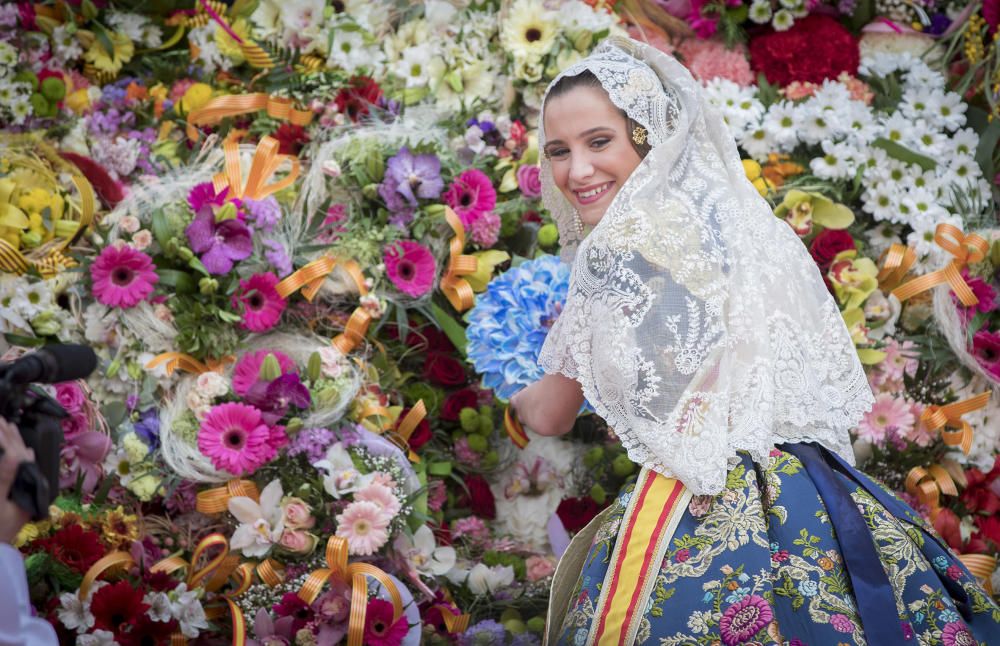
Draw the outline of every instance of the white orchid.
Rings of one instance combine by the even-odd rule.
[[[200,630],[207,630],[209,626],[200,598],[199,590],[187,590],[187,583],[182,583],[169,593],[171,601],[171,613],[178,622],[182,634],[189,639],[194,639],[200,634]]]
[[[499,589],[509,586],[514,581],[514,572],[512,566],[496,566],[490,567],[480,563],[467,570],[463,568],[454,568],[446,575],[449,580],[458,585],[464,585],[474,594],[480,596],[493,593]]]
[[[355,466],[349,453],[339,441],[327,449],[326,459],[315,462],[313,466],[324,473],[323,482],[326,492],[336,499],[354,491],[362,484],[361,474]]]
[[[411,537],[405,534],[398,536],[394,543],[394,549],[407,561],[408,565],[421,575],[428,577],[432,577],[444,575],[454,567],[456,562],[456,554],[455,549],[449,546],[437,546],[431,529],[426,525],[422,525]]]
[[[229,500],[228,509],[241,523],[234,533],[230,543],[233,548],[242,550],[243,554],[250,557],[261,557],[267,554],[273,545],[279,542],[283,529],[283,512],[280,504],[283,494],[281,483],[276,479],[267,485],[262,492],[259,502],[244,496],[235,497]]]

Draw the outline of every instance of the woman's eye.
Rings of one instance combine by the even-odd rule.
[[[549,149],[548,155],[551,159],[555,159],[562,158],[569,154],[568,149],[564,148],[558,148],[556,149]]]
[[[592,140],[590,143],[591,147],[597,149],[602,148],[610,142],[609,138],[602,137]]]

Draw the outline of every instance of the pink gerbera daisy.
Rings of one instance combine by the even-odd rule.
[[[393,517],[399,512],[401,505],[399,501],[390,488],[377,482],[372,482],[356,492],[354,496],[355,500],[365,501],[374,503],[380,507],[383,511],[391,517]]]
[[[979,330],[973,337],[973,354],[982,368],[994,378],[1000,379],[1000,334],[983,330]]]
[[[419,297],[425,294],[432,288],[436,270],[435,261],[431,252],[425,247],[415,242],[409,241],[401,241],[389,246],[384,253],[384,260],[388,277],[400,291],[412,297]]]
[[[347,506],[343,513],[336,517],[338,526],[335,534],[347,540],[350,554],[364,556],[373,554],[388,541],[388,528],[391,518],[376,503],[365,501],[354,501]]]
[[[112,246],[103,249],[90,268],[94,295],[99,302],[112,307],[131,308],[151,295],[159,278],[155,271],[151,257],[128,245]]]
[[[875,444],[882,444],[891,430],[901,434],[908,434],[915,421],[912,409],[904,399],[897,398],[890,393],[882,393],[877,396],[872,410],[865,414],[858,426],[858,436]]]
[[[466,228],[483,214],[492,211],[496,204],[496,192],[488,176],[478,169],[471,169],[464,172],[456,178],[448,189],[441,197],[456,213]]]
[[[392,604],[381,599],[374,598],[368,601],[365,611],[365,622],[363,643],[369,646],[399,646],[410,630],[404,613],[401,613],[399,618],[393,621],[394,609]]]
[[[242,327],[253,332],[263,332],[271,329],[277,324],[286,306],[286,300],[274,289],[280,280],[273,273],[258,273],[245,280],[241,280],[239,291],[232,296],[233,308],[242,309],[243,316]]]
[[[202,422],[197,438],[199,450],[208,457],[216,468],[238,476],[251,473],[274,457],[276,450],[272,443],[272,431],[262,420],[261,412],[253,406],[239,403],[226,403],[214,407],[208,412]]]
[[[239,397],[245,397],[253,385],[258,382],[261,366],[268,354],[273,354],[279,363],[282,375],[296,372],[295,362],[285,354],[279,351],[266,349],[244,354],[237,362],[234,368],[232,380],[233,390]]]

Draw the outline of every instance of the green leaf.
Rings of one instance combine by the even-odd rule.
[[[112,429],[117,428],[125,419],[127,414],[127,410],[124,402],[118,401],[112,401],[102,407],[101,412],[108,424]]]
[[[151,227],[153,235],[161,249],[167,250],[169,241],[172,236],[172,230],[161,210],[156,210],[152,216]]]
[[[450,475],[452,471],[452,462],[434,462],[427,465],[427,472],[432,475],[444,477]]]
[[[197,284],[190,274],[178,270],[164,269],[158,269],[157,273],[160,279],[160,284],[167,287],[172,288],[173,292],[184,294],[191,294],[197,292]]]
[[[41,338],[31,337],[10,333],[5,333],[4,336],[5,340],[12,345],[24,347],[41,347],[45,344],[45,340]]]
[[[464,355],[467,353],[467,342],[465,328],[435,303],[431,303],[431,311],[433,316],[438,325],[445,333],[454,346]]]
[[[108,57],[114,59],[114,45],[105,28],[99,24],[95,23],[94,26],[94,33],[100,45],[105,51]],[[84,1],[84,8],[89,4],[87,0]]]
[[[1000,119],[994,119],[984,131],[980,134],[980,141],[976,151],[975,159],[983,171],[985,176],[989,178],[994,177],[995,171],[993,160],[993,155],[1000,142]]]
[[[926,156],[920,154],[902,145],[887,139],[879,137],[871,144],[886,151],[890,157],[908,164],[914,164],[920,167],[925,171],[930,171],[935,169],[937,165],[936,161]]]

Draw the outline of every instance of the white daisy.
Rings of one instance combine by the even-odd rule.
[[[842,144],[837,144],[830,141],[822,141],[823,156],[814,158],[810,163],[810,168],[816,176],[825,179],[848,179],[853,176],[856,165],[852,158],[852,149]]]
[[[926,119],[932,114],[935,100],[935,94],[934,90],[924,87],[910,87],[904,91],[898,109],[904,116],[911,120],[922,119]]]
[[[788,31],[794,23],[794,15],[789,11],[785,9],[781,9],[775,13],[771,23],[773,28],[777,31]]]
[[[912,122],[899,112],[895,112],[888,116],[884,116],[879,119],[881,129],[880,136],[892,141],[903,144],[908,140],[910,131],[913,126]]]
[[[942,89],[945,87],[946,81],[945,77],[922,61],[912,57],[905,68],[901,67],[898,69],[905,69],[904,80],[905,84],[909,88]]]
[[[327,63],[329,67],[340,67],[349,72],[354,72],[360,67],[364,67],[371,61],[372,53],[365,46],[364,38],[361,32],[353,30],[336,29],[330,48]]]
[[[899,200],[899,194],[889,183],[880,183],[866,189],[862,194],[862,209],[871,214],[874,220],[898,222],[899,214],[898,208]]]
[[[957,93],[951,92],[946,92],[939,95],[939,99],[935,105],[936,113],[932,120],[935,125],[949,131],[953,131],[964,126],[966,122],[966,118],[965,114],[968,106]]]
[[[799,136],[802,141],[811,145],[817,144],[824,140],[833,139],[842,129],[840,125],[837,112],[833,110],[826,110],[814,105],[810,102],[805,105],[799,114],[801,120],[799,126]]]
[[[974,156],[976,152],[979,142],[979,136],[972,128],[962,128],[951,135],[949,142],[949,152],[953,154]]]
[[[771,20],[773,12],[769,0],[754,0],[749,9],[749,19],[758,24],[766,24]]]
[[[769,153],[774,152],[777,148],[777,144],[769,135],[766,129],[762,127],[756,127],[748,130],[740,141],[740,145],[751,157],[760,162],[766,161]]]
[[[913,123],[911,132],[911,136],[915,136],[914,144],[917,151],[932,158],[937,158],[946,153],[948,146],[948,137],[943,133],[935,129],[924,120],[920,119]]]
[[[882,221],[876,226],[869,229],[864,233],[874,256],[879,256],[893,244],[897,244],[902,242],[899,232],[899,226],[886,221]]]
[[[108,18],[108,22],[119,32],[123,34],[133,41],[141,41],[143,37],[143,33],[148,21],[146,17],[135,13],[115,11],[111,13]]]
[[[769,106],[763,122],[763,126],[778,145],[781,151],[789,152],[799,143],[797,127],[797,123],[800,118],[797,113],[802,109],[789,101],[780,101]]]
[[[402,58],[392,66],[393,73],[405,81],[407,88],[424,87],[428,85],[430,81],[431,64],[433,55],[430,43],[417,46],[410,47],[402,52]]]
[[[944,208],[939,205],[936,195],[928,189],[912,188],[903,197],[900,203],[901,211],[907,214],[910,222],[921,221],[937,222],[951,215]]]

